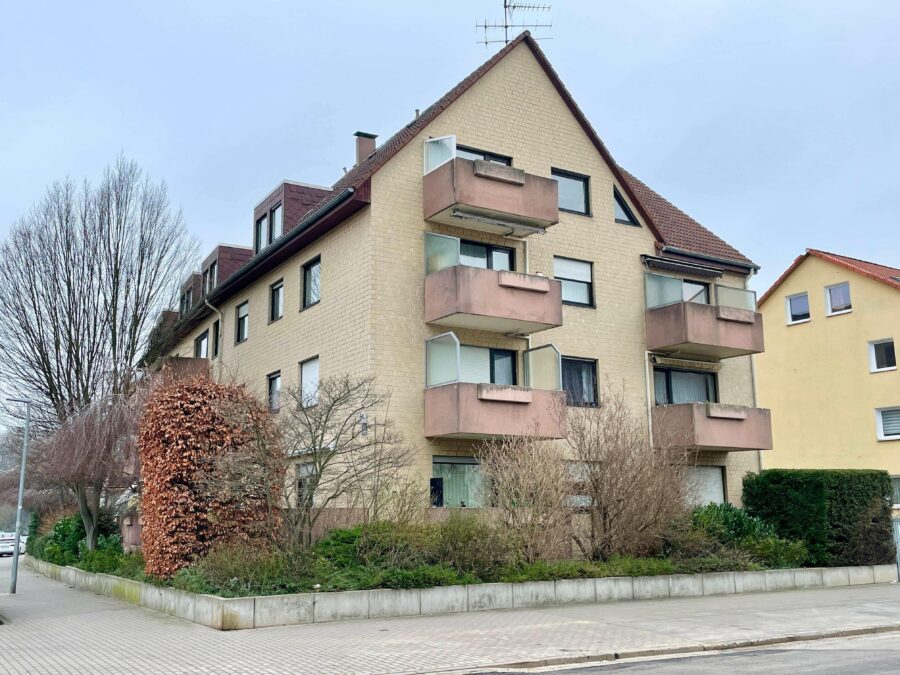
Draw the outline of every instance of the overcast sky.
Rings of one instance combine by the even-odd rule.
[[[366,130],[387,138],[496,51],[477,44],[476,20],[502,18],[501,0],[374,2],[237,1],[55,2],[1,0],[0,11],[0,225],[2,233],[41,196],[49,182],[66,176],[95,179],[121,151],[169,185],[172,202],[183,209],[190,230],[200,238],[204,255],[216,242],[250,243],[252,207],[283,178],[330,185],[354,162],[353,131]],[[554,27],[542,47],[618,162],[764,267],[754,285],[761,291],[807,246],[900,266],[900,0],[549,0]]]

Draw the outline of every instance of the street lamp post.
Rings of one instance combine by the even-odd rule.
[[[15,540],[10,585],[10,594],[16,594],[18,564],[19,558],[21,535],[23,504],[27,456],[29,441],[31,414],[31,401],[24,399],[10,399],[11,402],[25,403],[26,409],[26,413],[20,472],[18,497],[16,519]]]

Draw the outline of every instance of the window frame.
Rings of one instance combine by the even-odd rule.
[[[698,370],[666,366],[661,366],[653,365],[652,372],[654,379],[653,396],[654,406],[667,405],[684,405],[690,403],[673,403],[671,372],[679,372],[695,374],[709,375],[712,383],[712,391],[713,399],[704,403],[719,403],[719,387],[718,374],[716,371]],[[665,382],[667,403],[660,404],[656,402],[655,374],[658,370],[666,374]],[[709,379],[707,382],[707,394],[710,394]]]
[[[238,304],[235,308],[235,345],[241,344],[247,341],[249,337],[249,299]],[[244,335],[242,338],[240,328],[242,318],[246,321],[245,325]],[[247,313],[245,317],[240,316],[240,311],[242,307],[247,307]]]
[[[194,358],[200,358],[209,359],[209,330],[207,329],[195,338],[194,343]],[[199,347],[205,340],[206,350],[206,355],[199,354]]]
[[[553,280],[568,281],[573,283],[588,284],[588,289],[589,303],[584,303],[561,299],[562,304],[578,307],[589,308],[596,308],[594,288],[593,261],[577,259],[564,256],[554,255],[553,259],[559,259],[588,264],[590,268],[590,282],[585,282],[578,280],[561,277],[556,276],[554,264],[553,276]]]
[[[319,354],[317,354],[299,362],[299,381],[300,403],[302,407],[313,407],[319,403],[319,399],[318,392],[321,380],[320,358]],[[304,381],[303,376],[304,366],[312,362],[313,361],[317,361],[317,372],[316,393],[314,399],[308,405],[304,399]]]
[[[284,283],[283,278],[281,278],[269,285],[269,322],[270,324],[284,317],[284,313],[285,302]],[[280,306],[278,316],[275,315],[276,306],[275,305],[275,294],[277,291],[280,295]]]
[[[487,261],[488,265],[486,269],[493,270],[493,252],[500,251],[508,252],[510,256],[510,271],[516,271],[516,252],[515,248],[467,239],[459,239],[460,249],[460,260],[462,257],[462,245],[464,244],[484,247],[487,252]],[[459,264],[464,266],[468,266],[461,262]]]
[[[809,295],[808,291],[804,291],[785,296],[786,325],[796,325],[811,322],[811,308],[809,302]],[[804,319],[793,320],[793,316],[790,303],[791,299],[806,296],[807,302],[808,316]]]
[[[276,413],[280,410],[281,378],[281,370],[270,373],[266,376],[267,380],[267,407],[270,412]],[[277,405],[273,405],[273,383],[277,381]]]
[[[212,344],[213,348],[212,353],[212,358],[214,359],[218,357],[220,352],[220,347],[219,343],[221,338],[221,329],[220,320],[216,319],[212,325],[212,337],[213,341]]]
[[[254,253],[258,254],[268,245],[263,242],[268,233],[268,212],[265,212],[254,221]]]
[[[897,370],[896,359],[896,344],[893,338],[885,338],[867,342],[869,358],[870,373],[877,373],[895,371]],[[877,361],[875,349],[877,345],[891,343],[894,347],[895,365],[881,368],[877,367]]]
[[[284,233],[284,213],[283,204],[280,202],[269,209],[268,214],[267,236],[269,245],[285,234]],[[276,224],[273,216],[277,211],[280,211],[280,231],[276,233],[275,228]]]
[[[892,507],[896,509],[900,509],[900,499],[894,499],[894,497],[898,496],[898,488],[894,486],[894,481],[900,481],[900,475],[895,475],[891,474],[892,490]]]
[[[590,176],[555,167],[551,167],[551,177],[562,177],[583,182],[584,188],[584,203],[585,211],[580,211],[562,207],[558,205],[558,210],[568,213],[590,217],[592,216],[590,193]]]
[[[207,269],[208,274],[209,292],[215,289],[217,285],[218,271],[218,260],[213,260]]]
[[[497,153],[481,150],[475,147],[457,144],[455,151],[457,158],[474,161],[466,157],[460,157],[459,152],[461,151],[473,154],[481,155],[481,159],[488,162],[500,164],[511,167],[512,165],[512,157],[507,156]]]
[[[319,304],[321,300],[321,256],[317,255],[302,266],[302,281],[301,306],[301,311]],[[319,279],[318,296],[314,302],[307,303],[308,272],[317,265],[319,266]]]
[[[502,384],[498,386],[519,386],[519,382],[518,351],[513,349],[490,347],[459,342],[458,350],[464,348],[479,349],[488,351],[489,372],[489,382],[480,384],[497,384],[495,381],[495,369],[494,360],[495,354],[512,355],[513,373],[512,371],[513,381],[512,385]],[[461,364],[457,374],[457,382],[462,382]]]
[[[889,436],[884,433],[884,426],[883,413],[886,411],[900,411],[900,406],[886,406],[888,407],[878,408],[875,410],[877,439],[879,441],[900,441],[900,434],[892,435]]]
[[[444,477],[435,476],[434,468],[435,464],[444,465],[461,465],[479,467],[481,464],[476,457],[462,455],[458,456],[444,455],[432,455],[432,465],[431,478],[429,479],[430,491],[433,485],[432,480]],[[442,499],[441,505],[435,505],[433,499],[433,491],[429,500],[433,508],[483,508],[485,504],[478,504],[474,505],[468,504],[464,506],[456,505],[446,505],[446,499]],[[484,495],[478,495],[476,489],[475,494],[476,498]],[[484,481],[483,473],[480,480]],[[442,498],[444,494],[442,489]]]
[[[851,313],[853,309],[852,300],[852,296],[850,292],[850,282],[848,281],[837,283],[826,286],[824,290],[825,294],[825,303],[826,317],[834,316],[838,316]],[[846,285],[848,290],[848,296],[850,300],[850,308],[834,311],[832,310],[831,297],[831,290],[840,287]]]
[[[560,355],[560,372],[563,383],[563,390],[566,394],[566,405],[570,407],[597,408],[601,405],[599,397],[599,377],[598,360],[586,357],[566,356]],[[570,402],[568,392],[565,388],[565,379],[564,370],[566,361],[592,364],[591,371],[593,374],[593,391],[594,403],[574,403]]]
[[[633,211],[615,186],[613,187],[614,195],[614,202],[618,203],[630,220],[623,220],[615,217],[615,206],[614,209],[614,221],[617,223],[637,227],[641,227],[640,223],[635,216]]]

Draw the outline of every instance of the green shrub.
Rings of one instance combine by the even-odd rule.
[[[356,556],[361,564],[371,566],[407,569],[420,567],[434,558],[437,541],[437,527],[424,525],[398,524],[383,522],[368,525],[362,528],[356,546]]]
[[[744,480],[744,502],[748,511],[773,526],[778,536],[787,539],[801,539],[806,542],[810,563],[814,565],[832,565],[889,564],[895,559],[891,528],[891,509],[892,493],[890,477],[887,472],[871,470],[800,470],[770,469],[757,474],[748,474]]]
[[[695,509],[692,514],[692,523],[694,527],[701,530],[714,539],[724,545],[734,545],[748,538],[758,539],[775,536],[775,531],[773,527],[759,518],[750,515],[745,511],[728,503],[721,504],[709,504]]]
[[[757,571],[765,569],[750,552],[735,548],[722,548],[719,553],[698,557],[679,560],[676,564],[676,572],[682,574],[693,574],[726,571]]]
[[[63,518],[54,524],[52,531],[45,536],[39,546],[43,559],[53,564],[66,566],[71,565],[78,561],[79,555],[79,544],[85,537],[85,531],[80,517],[76,515]]]
[[[749,538],[741,542],[740,547],[760,563],[768,568],[791,568],[803,566],[810,558],[805,544],[801,541],[793,541],[779,538],[775,536],[757,538]]]
[[[461,574],[470,574],[483,580],[493,580],[500,568],[513,561],[514,547],[508,536],[506,531],[489,522],[481,515],[468,513],[454,512],[438,528],[435,554],[438,560],[444,561]]]

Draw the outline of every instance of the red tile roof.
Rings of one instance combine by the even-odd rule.
[[[566,104],[607,164],[649,228],[660,243],[698,254],[733,261],[742,266],[755,266],[751,260],[659,195],[629,173],[619,167],[533,38],[526,30],[507,45],[379,147],[371,155],[345,174],[334,186],[335,191],[349,187],[358,187],[367,180],[443,111],[455,101],[520,43],[524,43],[531,51]]]
[[[774,292],[793,272],[800,264],[810,256],[813,256],[887,285],[900,291],[900,268],[892,267],[837,254],[815,249],[807,249],[805,253],[797,257],[791,265],[773,284],[761,297],[758,304],[762,305]]]

